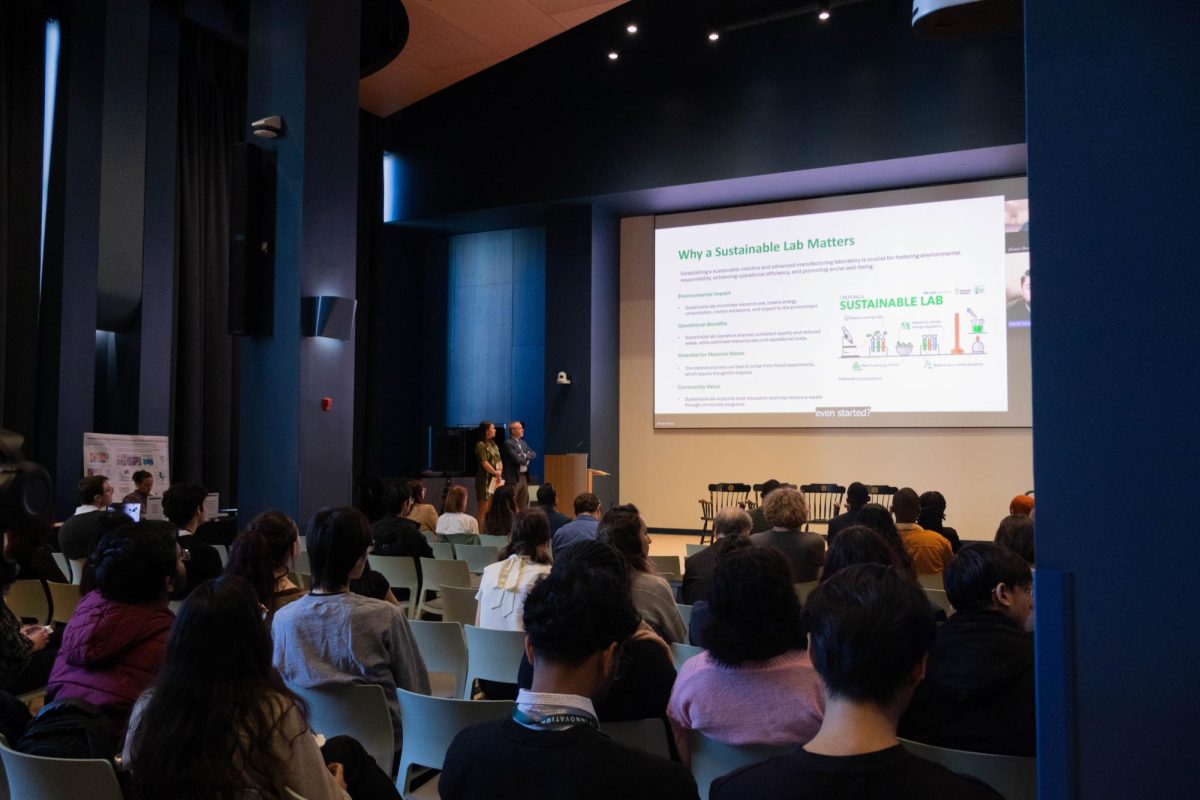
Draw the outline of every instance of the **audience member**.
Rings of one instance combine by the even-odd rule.
[[[384,516],[370,527],[373,544],[373,553],[380,556],[409,556],[413,558],[418,577],[421,576],[420,558],[434,558],[433,550],[417,524],[409,515],[413,501],[408,486],[401,484],[388,486],[384,494]]]
[[[406,485],[412,498],[412,506],[407,514],[407,518],[417,523],[420,531],[425,531],[433,533],[437,531],[438,515],[437,510],[433,505],[426,502],[426,490],[422,481],[418,480],[409,480]]]
[[[87,559],[94,551],[103,532],[99,524],[99,514],[107,510],[112,501],[113,489],[107,478],[101,475],[94,475],[83,478],[78,485],[80,505],[75,509],[73,516],[66,520],[58,531],[58,541],[59,549],[67,559],[78,561]]]
[[[138,470],[132,474],[131,479],[135,486],[133,491],[125,495],[122,502],[126,504],[139,503],[141,517],[144,518],[146,513],[148,500],[151,494],[154,483],[153,475],[145,470]]]
[[[537,490],[537,506],[546,514],[550,527],[551,537],[561,528],[572,520],[557,510],[557,493],[552,483],[542,483]]]
[[[792,564],[794,582],[800,583],[817,580],[824,559],[825,541],[818,534],[800,530],[808,519],[808,508],[803,493],[797,489],[781,487],[770,494],[764,504],[764,512],[772,527],[769,531],[750,535],[750,539],[756,545],[774,547],[784,553]]]
[[[246,580],[255,590],[259,603],[266,607],[269,620],[278,609],[302,596],[306,592],[289,578],[299,551],[298,528],[293,520],[281,511],[266,511],[256,516],[242,533],[235,538],[232,544],[226,574],[236,575]]]
[[[190,555],[186,562],[189,591],[205,581],[220,575],[222,570],[221,558],[216,548],[194,536],[197,528],[208,519],[203,505],[208,491],[198,484],[181,483],[172,485],[163,495],[163,511],[168,520],[178,528],[179,543]]]
[[[819,732],[809,743],[784,755],[736,771],[714,781],[710,797],[716,800],[765,797],[792,800],[887,797],[899,800],[950,798],[957,800],[994,799],[1000,796],[978,780],[962,776],[910,754],[896,738],[897,722],[925,672],[926,658],[938,632],[925,595],[917,584],[893,569],[872,563],[845,568],[811,593],[805,612],[811,658],[825,689],[824,717]]]
[[[748,536],[752,527],[752,515],[737,507],[728,507],[717,512],[713,520],[714,544],[686,558],[681,590],[681,602],[690,605],[707,600],[710,592],[713,572],[719,554],[731,541]]]
[[[600,516],[600,502],[597,496],[591,493],[582,493],[575,498],[573,504],[575,516],[574,520],[562,526],[552,537],[552,552],[557,555],[574,544],[583,541],[596,539]]]
[[[900,736],[952,749],[1022,756],[1036,756],[1036,723],[1034,643],[1030,630],[1032,619],[1032,574],[1026,562],[1016,554],[994,543],[976,542],[966,544],[944,573],[945,592],[956,611],[939,629],[937,639],[929,655],[926,674],[900,724]]]
[[[956,529],[944,525],[947,504],[943,495],[936,491],[926,491],[919,496],[920,512],[917,519],[917,524],[926,530],[938,533],[950,543],[953,553],[958,553],[962,543]]]
[[[479,526],[476,518],[466,513],[468,494],[466,488],[460,485],[454,485],[449,488],[446,495],[443,513],[438,517],[436,529],[436,533],[442,536],[450,534],[470,534],[479,535]]]
[[[97,589],[83,596],[63,634],[62,644],[48,682],[47,701],[76,699],[88,702],[106,712],[122,732],[134,702],[160,670],[174,616],[167,606],[169,595],[180,595],[187,581],[185,562],[188,552],[180,547],[172,524],[150,521],[125,525],[106,534],[89,560]]]
[[[494,629],[523,630],[523,609],[526,597],[535,583],[551,571],[551,563],[549,522],[539,508],[517,512],[512,528],[510,543],[500,554],[501,561],[489,565],[484,569],[476,597],[478,601],[476,621],[477,626]]]
[[[895,552],[900,562],[904,566],[903,571],[915,580],[916,572],[912,560],[905,547],[891,513],[880,504],[869,503],[860,510],[856,524],[868,527],[878,533]]]
[[[763,510],[763,506],[768,496],[782,485],[780,481],[773,479],[768,479],[761,484],[758,505],[749,512],[751,520],[751,533],[763,532],[769,530],[771,526],[767,520]],[[715,530],[715,519],[714,521],[714,532]]]
[[[1013,497],[1010,502],[1009,513],[1013,515],[1018,515],[1029,516],[1033,513],[1034,505],[1034,499],[1031,495],[1022,494]]]
[[[743,538],[727,547],[716,564],[704,638],[706,650],[682,665],[667,710],[682,763],[690,764],[689,733],[695,730],[714,740],[733,745],[764,744],[804,744],[816,734],[822,720],[823,694],[818,677],[808,657],[800,607],[791,579],[791,568],[785,556],[772,548],[755,547]]]
[[[501,447],[502,475],[504,482],[513,488],[515,501],[519,510],[524,510],[528,505],[528,475],[530,462],[536,459],[537,455],[524,438],[525,433],[523,423],[517,419],[509,423],[507,431],[508,435]]]
[[[1012,514],[1002,520],[996,532],[994,539],[995,544],[1002,546],[1014,552],[1023,558],[1031,568],[1036,565],[1034,539],[1034,522],[1031,516]]]
[[[459,733],[447,752],[439,785],[440,795],[447,800],[462,800],[543,796],[603,800],[616,797],[655,800],[698,797],[693,779],[683,766],[617,743],[600,732],[596,702],[603,696],[620,669],[622,644],[638,629],[638,616],[617,572],[593,567],[583,560],[567,559],[532,589],[525,605],[526,657],[534,663],[532,685],[520,692],[512,717],[475,725]],[[570,552],[591,547],[595,542],[577,544]]]
[[[893,498],[892,510],[902,542],[918,574],[940,574],[953,557],[952,547],[947,539],[936,533],[924,529],[915,522],[920,512],[919,498],[915,490],[906,487],[899,490]]]
[[[512,485],[506,484],[499,487],[492,496],[491,503],[483,523],[483,533],[489,535],[510,536],[513,519],[518,510],[515,490]]]
[[[864,525],[854,525],[842,530],[838,537],[831,542],[825,560],[821,581],[826,581],[839,571],[855,564],[872,563],[893,567],[905,574],[911,574],[899,550],[875,530]]]
[[[644,620],[667,642],[684,643],[687,631],[674,598],[674,593],[666,580],[654,572],[648,553],[651,542],[645,522],[635,506],[627,504],[614,507],[603,515],[597,530],[597,539],[613,546],[625,559],[634,604]]]
[[[615,680],[604,695],[593,700],[600,722],[617,722],[655,718],[665,719],[667,705],[676,675],[670,647],[643,619],[629,638],[625,640],[619,652],[620,663]],[[595,540],[584,540],[555,558],[551,573],[562,575],[581,569],[607,573],[631,603],[627,568],[621,555],[611,546]],[[530,658],[523,657],[518,676],[519,686],[525,690],[531,688],[534,669]]]
[[[51,632],[40,623],[23,624],[5,602],[0,601],[0,688],[16,695],[45,686],[56,655],[56,650],[50,647]],[[0,554],[0,590],[5,597],[18,577],[18,565]]]
[[[827,539],[830,546],[841,531],[853,525],[858,524],[858,515],[862,508],[870,502],[870,496],[866,486],[860,482],[853,482],[847,487],[846,496],[846,511],[830,520],[827,526]]]
[[[495,440],[496,431],[495,426],[491,421],[485,420],[480,422],[477,431],[478,440],[474,450],[477,466],[475,477],[476,498],[478,506],[477,517],[480,527],[484,527],[484,521],[491,502],[495,483],[502,480],[502,462],[499,447]]]
[[[402,729],[396,687],[427,694],[430,690],[427,670],[402,611],[389,603],[350,592],[350,581],[363,575],[372,538],[365,517],[353,508],[326,508],[316,513],[309,524],[306,539],[314,585],[310,593],[280,609],[273,618],[274,663],[289,683],[303,688],[371,682],[384,688],[393,726],[397,753],[402,745]]]
[[[261,619],[255,589],[239,576],[228,575],[197,588],[183,605],[168,643],[162,672],[135,705],[122,757],[138,797],[192,799],[256,795],[285,798],[287,789],[311,800],[342,800],[348,796],[356,800],[399,797],[390,779],[356,741],[342,735],[331,739],[320,749],[309,727],[305,707],[271,665],[271,641]]]

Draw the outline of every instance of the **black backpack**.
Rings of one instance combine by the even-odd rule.
[[[23,753],[44,757],[86,759],[102,759],[112,762],[120,747],[115,726],[110,718],[96,706],[83,700],[69,698],[47,704],[29,724],[16,749]]]

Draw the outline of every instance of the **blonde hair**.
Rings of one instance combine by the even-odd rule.
[[[444,513],[460,513],[464,511],[467,503],[467,492],[464,486],[458,485],[454,485],[448,490],[445,501],[444,508]]]
[[[764,515],[771,526],[792,529],[798,529],[808,521],[808,509],[806,500],[802,492],[796,489],[781,487],[768,495],[764,502],[763,509]]]

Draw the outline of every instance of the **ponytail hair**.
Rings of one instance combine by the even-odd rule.
[[[289,569],[293,548],[298,537],[297,525],[287,515],[279,511],[266,511],[256,516],[244,531],[235,538],[231,546],[229,561],[226,573],[240,576],[250,583],[262,604],[271,607],[276,587],[276,572],[281,569]]]

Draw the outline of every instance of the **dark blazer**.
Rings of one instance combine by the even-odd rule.
[[[827,537],[830,544],[838,533],[846,528],[857,524],[857,520],[860,509],[855,509],[846,512],[831,519],[828,524],[827,531]]]
[[[780,531],[772,530],[751,535],[750,540],[756,545],[773,547],[784,553],[793,564],[793,582],[802,583],[817,580],[819,576],[819,571],[824,562],[825,548],[825,540],[817,534],[798,530]]]
[[[502,465],[502,475],[505,483],[514,484],[520,479],[520,466],[526,466],[538,456],[523,439],[508,438],[500,446]]]
[[[686,558],[683,578],[681,588],[681,604],[692,605],[700,601],[707,601],[710,593],[713,573],[719,548],[714,544]]]

